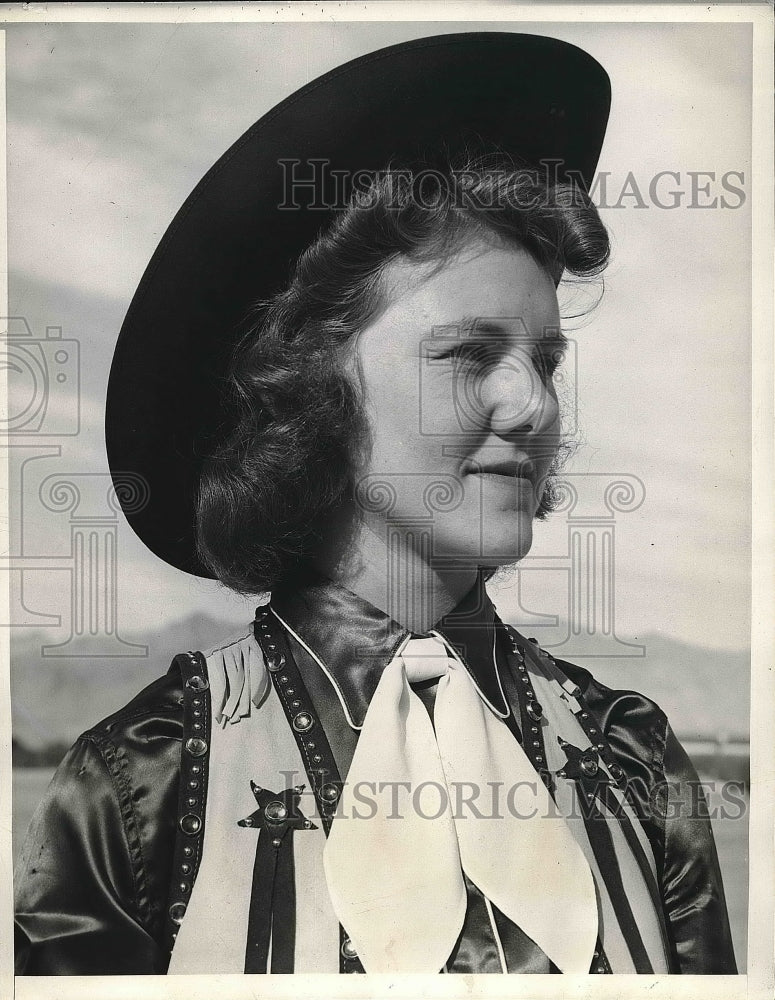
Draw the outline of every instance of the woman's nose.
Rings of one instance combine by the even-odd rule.
[[[489,425],[494,433],[501,436],[517,433],[536,435],[545,434],[555,430],[559,421],[559,408],[550,375],[542,373],[525,353],[515,353],[503,358],[485,377],[481,392],[482,401],[489,414]]]

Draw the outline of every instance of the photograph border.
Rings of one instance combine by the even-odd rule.
[[[605,22],[648,22],[653,21],[750,23],[753,27],[753,148],[751,194],[753,204],[753,307],[752,410],[753,414],[751,752],[748,948],[747,974],[736,976],[566,976],[563,981],[550,976],[484,975],[457,977],[435,976],[370,976],[343,977],[301,974],[262,977],[206,976],[13,977],[11,830],[11,726],[9,629],[0,629],[0,892],[0,998],[100,998],[179,998],[187,1000],[253,997],[511,997],[700,997],[725,999],[771,997],[775,980],[774,860],[775,776],[772,747],[775,743],[775,698],[773,620],[775,597],[773,570],[775,510],[773,428],[773,247],[774,243],[772,175],[773,141],[772,49],[773,43],[772,5],[768,3],[699,6],[684,4],[513,5],[502,3],[397,3],[212,4],[110,4],[34,5],[0,4],[0,24],[59,22],[216,23],[221,22],[404,21]],[[7,197],[0,200],[0,251],[3,255],[0,304],[8,316]],[[3,88],[1,129],[5,140],[5,46],[0,51],[0,84]],[[8,573],[0,575],[4,607],[10,606]],[[3,490],[7,496],[8,470],[0,464]],[[0,184],[6,193],[5,158],[0,167]],[[7,407],[7,393],[0,391],[0,407]]]

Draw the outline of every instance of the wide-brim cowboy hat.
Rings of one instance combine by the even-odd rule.
[[[441,150],[450,159],[479,148],[494,148],[528,165],[551,160],[560,178],[570,175],[590,187],[601,148],[610,104],[610,84],[605,70],[583,50],[557,39],[521,33],[475,32],[422,38],[381,49],[343,65],[299,89],[256,122],[210,169],[175,216],[146,269],[119,334],[109,380],[106,414],[106,448],[118,495],[132,529],[157,556],[186,572],[209,577],[195,551],[195,502],[202,461],[217,440],[222,427],[221,403],[224,374],[244,317],[251,304],[282,289],[298,256],[330,219],[343,195],[335,180],[396,165],[428,162]],[[289,179],[310,179],[316,170],[328,183],[316,193],[301,185],[290,191]]]

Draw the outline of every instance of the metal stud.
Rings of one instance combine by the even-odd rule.
[[[301,703],[299,700],[295,700],[291,702],[291,708],[295,710],[301,708]]]
[[[197,802],[197,798],[191,797],[186,800],[188,801],[187,802],[188,806],[192,807],[196,806]]]
[[[183,854],[187,857],[191,857],[193,854],[193,848],[189,846],[185,846],[183,849]]]
[[[292,725],[297,732],[305,732],[311,729],[314,725],[314,721],[311,715],[305,712],[300,712],[293,718]]]
[[[202,756],[207,753],[208,745],[206,741],[200,738],[192,737],[186,741],[185,747],[188,753],[196,757]]]
[[[183,863],[181,866],[181,873],[185,875],[190,874],[191,870],[191,866],[187,863]]]
[[[199,692],[207,690],[210,687],[209,682],[205,677],[198,675],[193,675],[186,680],[186,687]]]
[[[332,784],[326,784],[322,786],[320,793],[322,798],[327,802],[331,803],[337,801],[340,793],[338,788]]]
[[[190,836],[197,834],[201,830],[202,824],[201,818],[193,813],[189,813],[184,815],[181,819],[179,824],[182,831]]]
[[[186,903],[182,902],[176,902],[171,905],[169,909],[169,915],[174,924],[180,925],[186,912]]]
[[[267,804],[265,811],[265,815],[268,821],[275,822],[285,819],[287,815],[287,809],[281,801],[277,800],[273,800]]]
[[[269,657],[266,662],[268,669],[272,672],[277,672],[282,669],[285,664],[285,658],[283,654],[279,653],[280,654],[274,654]]]
[[[343,957],[347,960],[352,960],[358,957],[357,952],[350,938],[346,937],[342,940],[341,950]]]

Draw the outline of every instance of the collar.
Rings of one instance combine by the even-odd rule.
[[[332,683],[351,728],[360,729],[382,673],[410,632],[385,613],[339,584],[324,577],[317,577],[298,586],[273,591],[270,606],[277,618],[316,661]],[[509,712],[494,657],[497,616],[481,577],[452,612],[440,619],[434,629],[454,647],[484,699],[500,716],[507,717]]]

